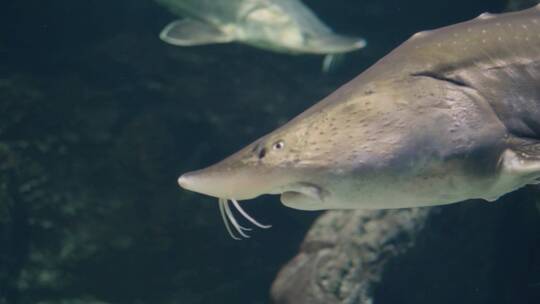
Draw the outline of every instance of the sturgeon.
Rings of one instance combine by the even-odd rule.
[[[171,12],[185,18],[171,22],[161,31],[160,38],[165,42],[179,46],[191,46],[218,43],[239,42],[267,50],[284,53],[295,54],[313,54],[326,55],[323,64],[323,70],[328,70],[337,60],[336,54],[340,54],[360,49],[366,47],[366,41],[362,38],[345,36],[336,34],[299,0],[155,0],[159,3],[168,8]]]
[[[205,169],[184,174],[177,180],[182,188],[220,198],[221,205],[228,205],[227,201],[248,200],[263,194],[280,194],[282,203],[288,207],[305,210],[342,209],[377,209],[443,205],[471,199],[497,200],[500,196],[529,184],[537,184],[540,179],[540,5],[524,11],[494,15],[485,13],[473,20],[430,31],[419,32],[351,81],[283,126],[257,140],[226,159]]]

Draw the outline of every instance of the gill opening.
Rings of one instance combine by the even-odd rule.
[[[243,238],[247,238],[251,237],[245,232],[253,230],[251,228],[247,228],[239,224],[235,217],[233,212],[230,207],[229,203],[229,199],[219,198],[219,203],[220,213],[227,231],[232,238],[236,240],[240,240]],[[271,225],[264,225],[257,221],[246,212],[235,199],[230,199],[230,200],[235,208],[243,217],[254,225],[258,227],[263,229],[267,229],[271,227]],[[233,231],[231,224],[235,230],[241,237],[237,236]]]

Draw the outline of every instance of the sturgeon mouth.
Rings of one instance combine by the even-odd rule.
[[[292,185],[286,188],[292,190],[281,191],[281,202],[296,209],[303,209],[308,210],[314,208],[311,206],[319,206],[323,202],[327,192],[317,185],[310,183],[301,182]],[[232,198],[228,199],[223,198],[219,198],[219,207],[222,218],[227,231],[233,240],[239,240],[250,237],[246,232],[250,231],[253,229],[245,227],[238,222],[229,204],[230,202],[240,215],[249,222],[258,228],[267,229],[271,227],[271,225],[262,224],[256,220],[245,211],[237,200]],[[275,192],[271,194],[279,194],[280,192]]]

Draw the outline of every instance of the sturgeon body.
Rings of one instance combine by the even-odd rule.
[[[477,198],[492,201],[505,194],[528,184],[538,183],[540,176],[540,5],[527,10],[499,15],[483,14],[474,20],[434,30],[418,33],[357,77],[283,126],[263,137],[219,163],[205,169],[185,174],[179,178],[179,184],[186,189],[226,199],[249,199],[264,194],[281,194],[281,202],[289,207],[306,210],[363,208],[370,209],[411,207],[446,204]]]

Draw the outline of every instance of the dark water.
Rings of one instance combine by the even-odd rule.
[[[502,0],[469,1],[371,0],[305,1],[323,20],[338,32],[362,35],[368,40],[368,48],[347,56],[347,63],[330,75],[320,74],[321,57],[280,55],[235,44],[181,48],[168,45],[156,38],[162,27],[175,17],[150,0],[83,1],[34,1],[2,0],[0,8],[0,304],[39,303],[268,303],[270,285],[280,267],[296,253],[303,237],[317,213],[296,211],[281,206],[276,197],[260,198],[245,206],[255,217],[274,226],[270,231],[256,231],[250,240],[239,242],[230,239],[222,225],[215,199],[180,190],[176,184],[178,174],[213,163],[274,128],[328,94],[363,70],[415,32],[469,19],[485,11],[500,12],[508,4]]]

